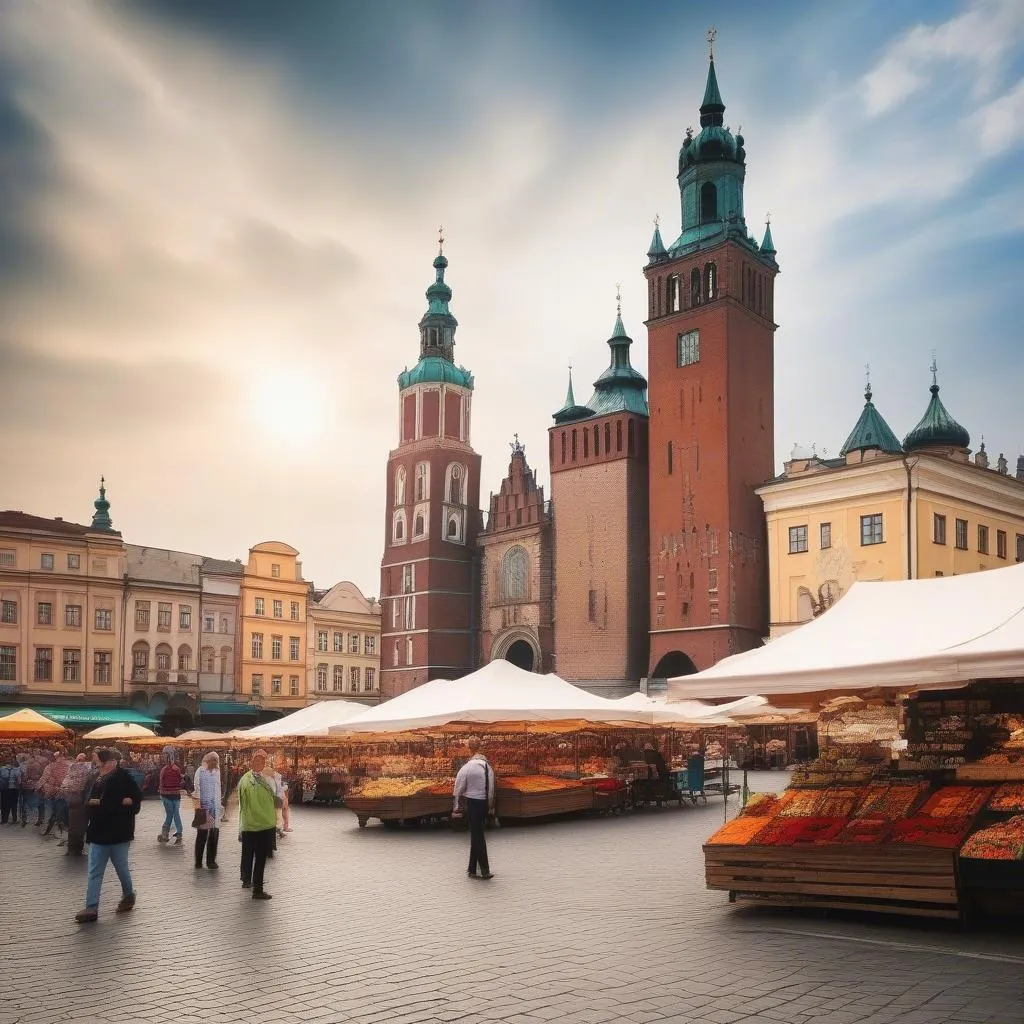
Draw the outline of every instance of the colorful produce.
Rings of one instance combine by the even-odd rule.
[[[768,821],[762,830],[756,836],[752,845],[775,846],[789,846],[794,844],[800,836],[807,822],[815,819],[791,817],[785,817],[778,815]]]
[[[582,785],[581,781],[538,775],[534,776],[511,776],[498,779],[498,788],[505,789],[511,789],[525,793],[536,793],[557,791],[578,788]]]
[[[767,818],[773,816],[778,810],[780,799],[776,793],[755,793],[750,795],[740,814],[745,817],[763,817]]]
[[[866,789],[854,812],[854,818],[878,818],[890,821],[907,817],[921,796],[928,788],[928,783],[922,782],[915,784],[873,784]]]
[[[864,790],[857,788],[851,788],[835,787],[827,790],[823,793],[815,806],[815,815],[825,818],[847,818],[861,799]]]
[[[749,845],[768,823],[770,819],[766,817],[748,817],[740,816],[727,823],[706,841],[710,845]]]
[[[920,814],[910,818],[893,823],[883,842],[900,845],[915,845],[934,848],[953,849],[959,847],[970,825],[970,817],[933,817]]]
[[[988,810],[1005,812],[1010,811],[1015,812],[1024,811],[1024,785],[1017,783],[1007,783],[998,787],[988,804]]]
[[[815,815],[817,806],[823,794],[818,790],[786,790],[780,799],[777,814],[783,817],[809,817]]]
[[[889,820],[879,817],[872,818],[854,818],[845,823],[845,827],[839,832],[834,841],[838,844],[876,844],[881,842],[887,834],[891,824]]]
[[[919,811],[919,815],[935,818],[950,818],[954,819],[971,818],[984,807],[992,793],[992,787],[960,786],[948,786],[940,789],[931,795]]]
[[[1018,815],[1008,820],[977,831],[967,839],[960,851],[962,857],[987,860],[1024,860],[1024,816]]]
[[[437,784],[433,779],[414,779],[380,778],[365,780],[349,791],[351,796],[372,799],[391,797],[405,797],[415,795]],[[453,792],[453,782],[449,787],[448,792]]]

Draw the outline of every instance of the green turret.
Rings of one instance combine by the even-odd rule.
[[[939,386],[937,382],[937,367],[933,361],[931,369],[933,382],[930,388],[931,397],[925,413],[921,420],[905,438],[903,446],[907,451],[932,447],[945,447],[967,449],[970,443],[970,433],[950,415],[939,398]]]
[[[110,504],[105,495],[105,478],[101,477],[99,496],[94,502],[95,511],[92,518],[91,528],[98,531],[113,532],[113,524],[109,512]]]
[[[876,450],[891,454],[900,454],[902,450],[900,443],[885,420],[873,405],[870,383],[865,392],[865,406],[854,428],[840,451],[840,455],[844,457],[852,452],[859,451]]]
[[[575,399],[572,378],[572,371],[570,366],[568,387],[565,401],[562,407],[552,415],[556,424],[562,424],[586,418],[592,415],[593,411],[588,407],[578,405]]]
[[[633,341],[626,333],[621,316],[621,304],[620,300],[612,335],[608,340],[611,356],[610,365],[594,383],[595,391],[587,405],[593,415],[598,416],[616,412],[628,412],[647,417],[649,412],[646,396],[647,380],[631,366],[629,352]]]

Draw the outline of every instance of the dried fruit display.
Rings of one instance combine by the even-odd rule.
[[[824,818],[839,818],[846,819],[851,814],[863,795],[863,789],[857,788],[834,787],[827,790],[823,793],[815,806],[814,812],[816,816]]]
[[[873,784],[866,789],[853,814],[854,818],[879,818],[891,821],[905,818],[909,815],[920,798],[929,789],[927,781],[913,784]]]
[[[876,844],[881,842],[887,834],[892,821],[878,817],[851,818],[833,840],[838,844]]]
[[[922,816],[937,818],[971,818],[983,808],[992,794],[992,787],[970,786],[947,786],[941,788],[931,795],[918,812]]]
[[[770,820],[766,817],[746,817],[740,816],[727,823],[723,826],[706,841],[710,845],[749,845]]]
[[[1024,859],[1024,816],[1018,815],[1006,821],[981,829],[969,837],[962,847],[960,852],[962,857],[987,860],[1017,860]]]
[[[778,846],[789,846],[795,843],[803,831],[807,821],[813,819],[776,816],[768,821],[760,832],[756,836],[751,845]]]
[[[752,793],[740,813],[743,817],[762,817],[767,818],[773,816],[778,810],[780,799],[776,793]]]
[[[780,799],[777,814],[782,817],[809,817],[815,815],[817,806],[823,794],[820,790],[787,790]]]
[[[498,777],[498,789],[511,789],[525,793],[537,793],[579,788],[584,784],[579,781],[567,779],[555,778],[548,776],[537,775],[533,776],[522,776]]]
[[[970,825],[970,818],[938,817],[919,815],[893,823],[883,842],[901,845],[916,845],[933,848],[952,849],[959,847]]]
[[[1017,783],[1007,783],[998,787],[996,791],[991,798],[988,805],[989,810],[1005,812],[1013,812],[1024,811],[1024,785]]]
[[[387,797],[399,797],[412,796],[428,789],[437,783],[433,779],[414,779],[380,778],[378,779],[368,779],[360,783],[349,792],[353,796],[373,799]]]

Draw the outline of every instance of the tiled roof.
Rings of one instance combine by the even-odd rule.
[[[0,529],[44,531],[72,536],[82,536],[88,533],[93,532],[89,526],[68,522],[61,519],[54,519],[32,515],[16,510],[0,511]],[[119,531],[102,531],[107,532],[112,536],[120,536]]]
[[[201,564],[201,569],[204,574],[221,574],[239,576],[244,575],[244,566],[238,561],[213,558],[203,556]]]

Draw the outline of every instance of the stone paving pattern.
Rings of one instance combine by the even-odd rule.
[[[231,822],[222,834],[219,872],[194,872],[188,832],[184,849],[156,844],[161,808],[150,799],[144,805],[131,858],[140,902],[133,914],[114,916],[119,886],[109,870],[96,926],[73,924],[84,894],[85,866],[29,828],[0,827],[0,1024],[70,1022],[389,1022],[673,1022],[702,1024],[1016,1024],[1024,1021],[1024,944],[1018,929],[964,933],[954,925],[730,907],[725,894],[705,890],[700,844],[724,818],[721,799],[705,807],[646,811],[627,816],[500,829],[489,836],[494,881],[471,881],[465,876],[468,837],[445,830],[358,830],[353,814],[342,809],[301,808],[267,875],[272,901],[256,903],[239,887],[237,842]]]

